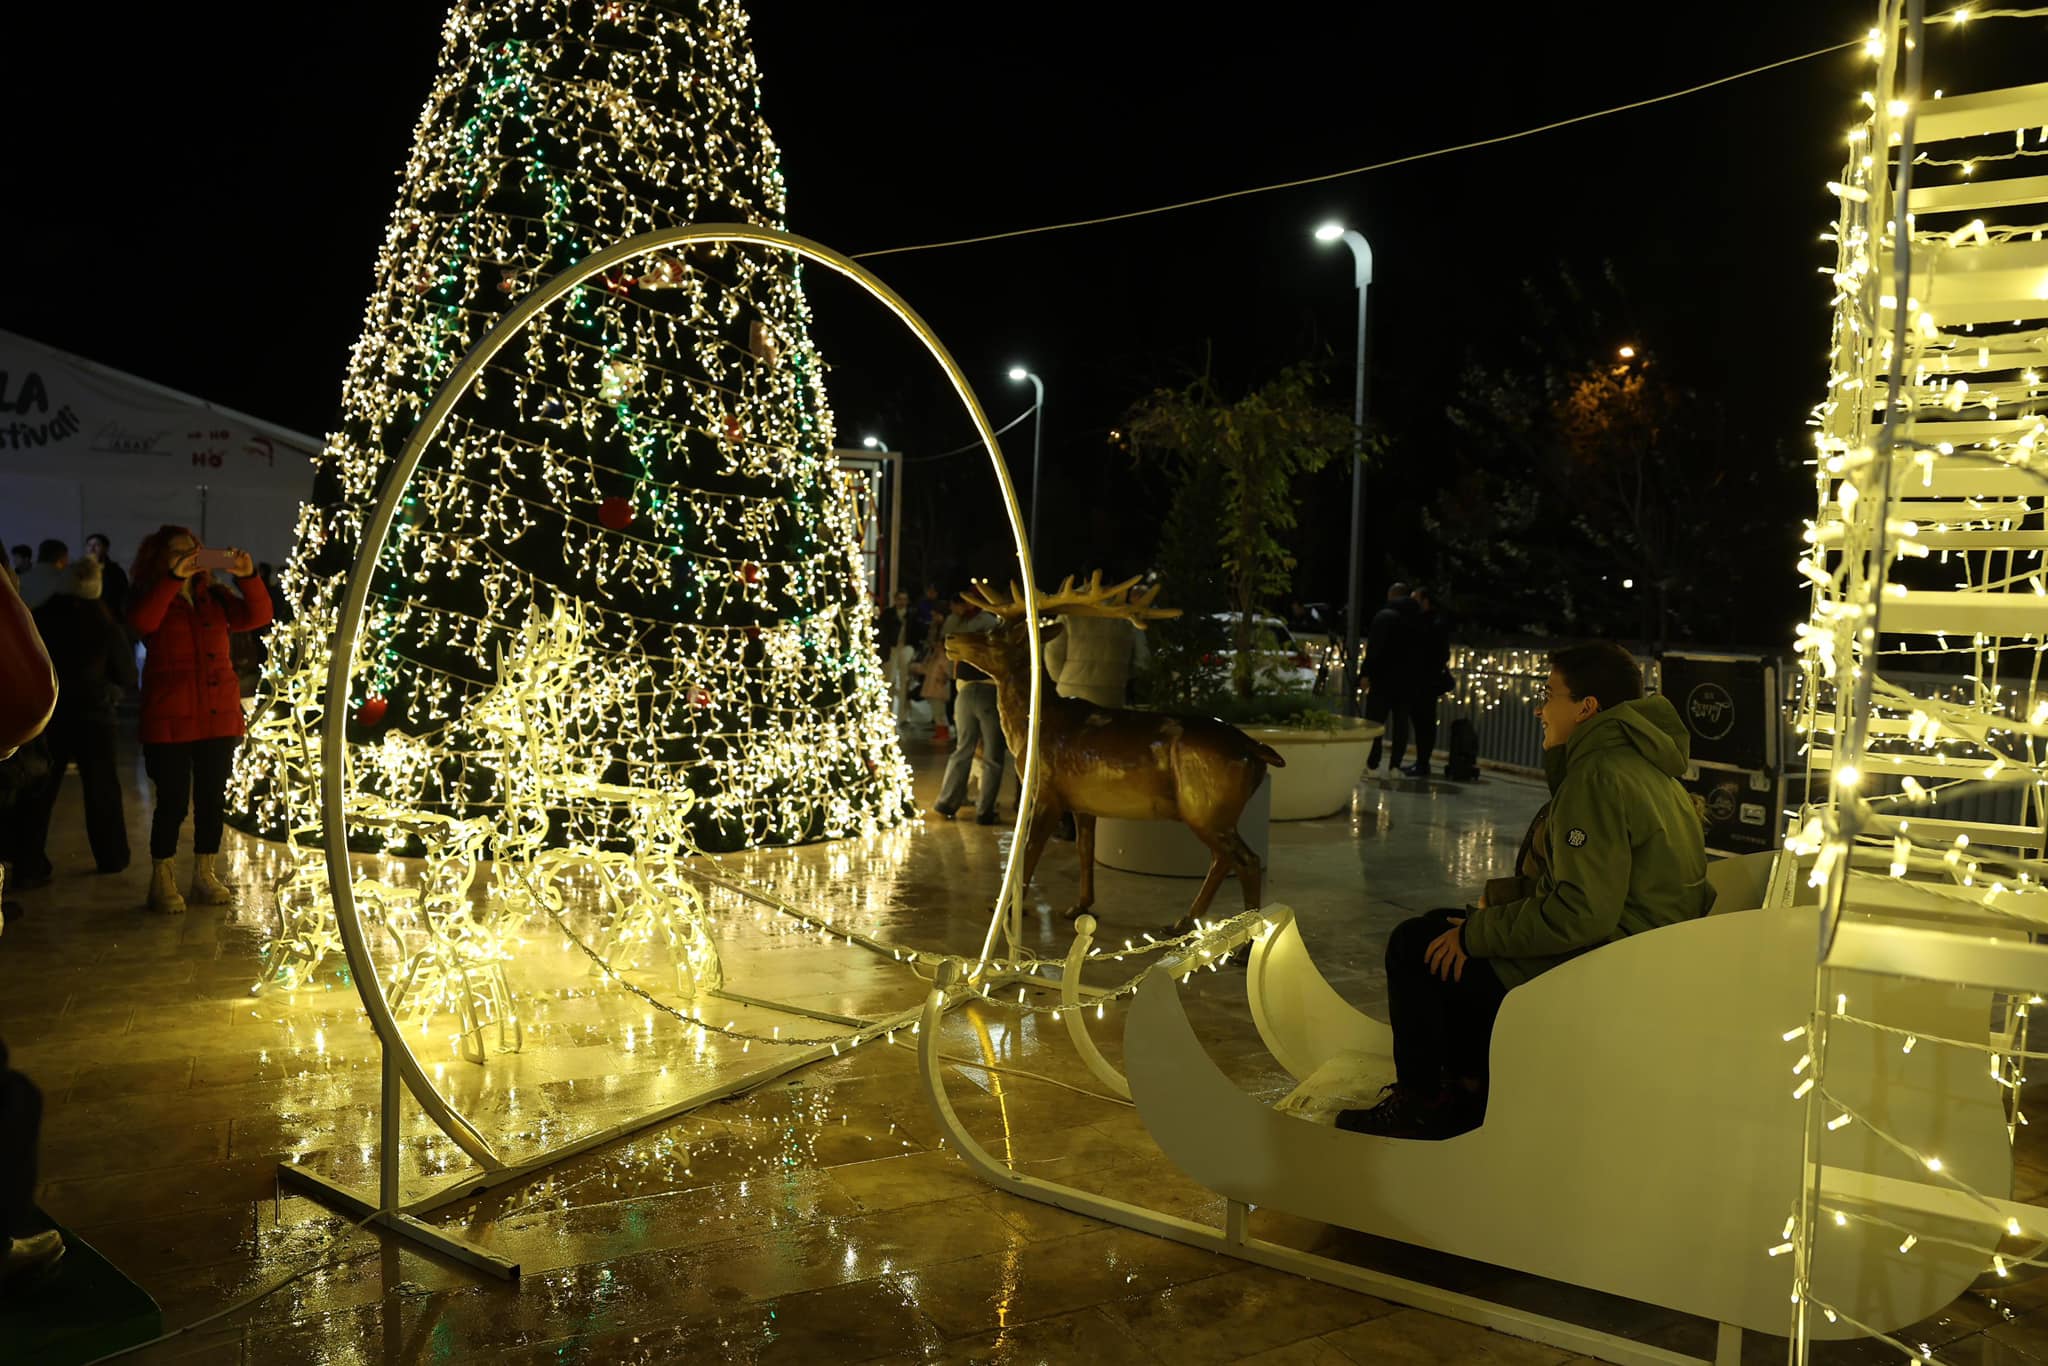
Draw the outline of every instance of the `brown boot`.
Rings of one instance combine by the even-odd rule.
[[[234,898],[233,889],[219,879],[215,870],[216,854],[196,854],[191,882],[186,897],[192,904],[219,905],[231,903]]]
[[[166,914],[183,914],[187,909],[185,900],[179,893],[176,885],[173,859],[154,860],[147,905],[150,911]]]

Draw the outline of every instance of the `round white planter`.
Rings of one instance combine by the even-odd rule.
[[[1145,821],[1097,818],[1095,857],[1100,864],[1121,870],[1162,876],[1205,877],[1213,859],[1208,849],[1180,821]],[[1267,780],[1256,790],[1239,819],[1238,831],[1266,868],[1271,866],[1268,854],[1268,822],[1277,771],[1269,768]]]
[[[1268,769],[1268,785],[1272,788],[1271,819],[1276,821],[1312,819],[1333,815],[1347,808],[1353,791],[1365,769],[1371,743],[1385,730],[1381,724],[1357,718],[1340,718],[1341,728],[1334,731],[1306,730],[1278,727],[1246,727],[1246,735],[1277,750],[1286,761],[1284,767]]]

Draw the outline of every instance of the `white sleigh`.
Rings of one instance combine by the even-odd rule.
[[[1290,1112],[1304,1096],[1369,1093],[1392,1074],[1390,1029],[1346,1004],[1315,968],[1290,910],[1252,951],[1250,1004],[1269,1051],[1304,1087],[1278,1109],[1243,1093],[1211,1060],[1189,1025],[1174,964],[1155,967],[1138,991],[1125,1028],[1125,1074],[1145,1124],[1164,1152],[1194,1179],[1239,1203],[1289,1213],[1702,1316],[1731,1326],[1784,1334],[1790,1324],[1794,1257],[1771,1253],[1800,1197],[1806,1107],[1792,1097],[1807,1039],[1782,1037],[1806,1023],[1812,1004],[1817,911],[1799,907],[1719,914],[1626,939],[1556,968],[1507,995],[1493,1035],[1491,1094],[1483,1127],[1445,1142],[1402,1141],[1348,1133]],[[1986,1269],[2013,1206],[1974,1203],[1854,1122],[1820,1134],[1824,1208],[1845,1211],[1816,1263],[1815,1300],[1885,1332],[1926,1317],[1949,1303]],[[1838,1025],[1827,1069],[1831,1091],[1978,1191],[2009,1192],[2011,1157],[2000,1088],[1976,1053],[1927,1045],[1906,1053],[1897,1036]],[[1851,1012],[1932,1038],[1983,1039],[1991,1013],[1989,992],[1869,978]],[[1919,1182],[1940,1233],[1902,1253],[1899,1227],[1860,1217],[1875,1188],[1895,1196]],[[1847,1322],[1815,1323],[1831,1337],[1859,1335]]]

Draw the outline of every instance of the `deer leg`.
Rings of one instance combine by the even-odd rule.
[[[1258,910],[1262,904],[1262,866],[1258,857],[1236,831],[1232,830],[1221,836],[1219,841],[1222,853],[1232,861],[1243,891],[1246,911]]]
[[[1218,842],[1204,832],[1197,832],[1212,852],[1212,864],[1191,906],[1181,919],[1168,929],[1172,935],[1182,934],[1193,928],[1194,921],[1207,911],[1216,894],[1222,881],[1231,869],[1231,862]]]
[[[1071,920],[1090,909],[1094,900],[1093,866],[1096,816],[1075,812],[1074,817],[1076,829],[1076,849],[1079,861],[1079,890],[1076,904],[1066,913],[1065,918]]]
[[[1026,837],[1023,870],[1023,880],[1027,885],[1031,882],[1043,851],[1059,821],[1060,811],[1049,802],[1034,811],[1031,825]]]

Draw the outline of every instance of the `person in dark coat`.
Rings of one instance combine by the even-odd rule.
[[[202,904],[225,904],[233,895],[214,870],[224,823],[225,789],[235,748],[244,732],[244,713],[230,650],[229,633],[260,630],[273,619],[269,595],[246,551],[228,550],[228,566],[241,596],[211,582],[200,555],[204,548],[188,528],[167,525],[143,540],[131,578],[129,624],[142,638],[146,653],[142,682],[141,729],[145,766],[157,795],[150,836],[153,871],[148,907],[166,913],[182,913],[187,903],[177,890],[173,864],[188,803],[194,814],[195,865],[190,885],[191,899]]]
[[[1399,768],[1406,740],[1405,724],[1394,720],[1407,712],[1414,689],[1418,643],[1416,628],[1419,612],[1407,583],[1397,581],[1388,587],[1386,602],[1370,621],[1367,637],[1364,675],[1370,687],[1363,707],[1366,719],[1393,726],[1393,750],[1390,767]],[[1383,743],[1376,737],[1368,757],[1367,769],[1379,768]]]
[[[125,622],[128,577],[124,569],[111,558],[109,538],[103,533],[93,533],[85,539],[86,556],[100,565],[102,586],[100,600],[109,614],[117,624]]]
[[[1437,731],[1438,700],[1452,688],[1453,680],[1449,670],[1450,644],[1449,624],[1426,588],[1415,587],[1410,595],[1417,609],[1413,623],[1413,669],[1405,694],[1405,706],[1394,718],[1392,741],[1394,762],[1398,766],[1412,728],[1417,748],[1416,763],[1400,769],[1407,777],[1424,778],[1429,777]]]
[[[927,628],[914,612],[908,592],[900,591],[894,594],[892,605],[879,614],[877,634],[880,659],[892,699],[894,718],[900,722],[905,718],[912,665],[924,642]]]
[[[120,698],[137,683],[132,648],[104,605],[101,567],[89,557],[69,567],[68,589],[59,591],[34,612],[36,623],[57,671],[60,688],[56,710],[43,736],[50,772],[22,804],[18,817],[17,872],[24,884],[47,879],[53,871],[46,852],[48,831],[67,767],[76,762],[80,773],[87,834],[98,873],[113,874],[125,870],[131,859],[115,750],[115,710]]]

